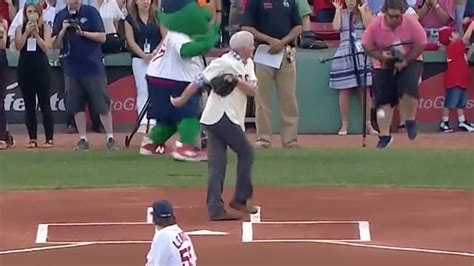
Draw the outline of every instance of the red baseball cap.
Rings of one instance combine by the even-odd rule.
[[[439,41],[442,45],[446,46],[450,44],[451,43],[450,38],[453,32],[454,32],[454,28],[452,27],[444,27],[440,29],[438,33],[439,35]]]

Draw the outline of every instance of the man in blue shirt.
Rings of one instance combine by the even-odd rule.
[[[89,150],[89,144],[86,133],[86,126],[85,103],[88,98],[94,110],[100,114],[100,118],[107,134],[107,148],[112,151],[117,150],[118,148],[113,136],[113,130],[111,108],[111,100],[107,90],[107,80],[105,72],[105,68],[102,62],[102,57],[101,44],[105,42],[106,36],[103,23],[99,13],[94,7],[87,5],[82,5],[82,0],[67,0],[67,7],[57,13],[53,25],[53,34],[54,39],[53,46],[56,49],[61,49],[61,53],[64,58],[65,85],[67,93],[67,105],[70,112],[73,113],[77,128],[80,135],[80,139],[74,150]]]

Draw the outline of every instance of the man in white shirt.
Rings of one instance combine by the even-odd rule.
[[[153,221],[156,227],[155,234],[150,249],[148,253],[146,266],[196,266],[197,256],[196,256],[192,242],[189,236],[177,225],[172,206],[169,202],[165,200],[157,201],[153,204]]]
[[[200,120],[208,134],[208,162],[209,170],[207,200],[209,216],[211,220],[237,220],[241,218],[241,214],[230,213],[225,210],[222,197],[227,159],[227,145],[237,154],[238,159],[237,166],[237,177],[235,193],[233,198],[229,205],[233,209],[247,213],[257,213],[257,208],[251,202],[253,191],[251,179],[254,156],[253,149],[246,138],[244,125],[247,100],[247,96],[253,96],[256,91],[257,79],[254,70],[254,65],[251,58],[254,50],[254,37],[250,32],[240,31],[232,36],[229,43],[231,51],[212,61],[208,67],[186,89],[181,96],[171,99],[173,106],[181,106],[201,87],[217,76],[225,74],[232,74],[239,78],[238,83],[231,93],[223,97],[211,90],[210,94]]]
[[[42,15],[45,22],[52,28],[56,12],[55,13],[55,8],[53,4],[55,0],[40,0],[39,5],[43,7],[43,13]],[[12,39],[13,41],[15,34],[16,28],[23,25],[23,7],[25,2],[24,0],[22,6],[21,4],[19,10],[14,18],[8,31],[8,35],[11,41]]]

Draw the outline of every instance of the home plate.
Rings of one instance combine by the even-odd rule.
[[[191,231],[187,232],[188,235],[201,236],[221,236],[228,235],[228,233],[226,232],[215,231],[207,230],[194,230],[196,231]]]

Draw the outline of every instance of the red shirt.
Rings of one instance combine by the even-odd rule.
[[[445,88],[448,89],[458,86],[466,89],[468,84],[468,75],[469,67],[465,47],[464,41],[462,39],[458,39],[450,44],[446,47],[447,69],[445,73],[444,82]]]
[[[9,18],[9,9],[8,4],[4,1],[0,0],[0,18],[5,18],[3,19],[7,20],[8,24],[12,23],[11,22]]]
[[[313,5],[314,11],[316,12],[320,10],[334,8],[334,6],[330,0],[314,0]]]

